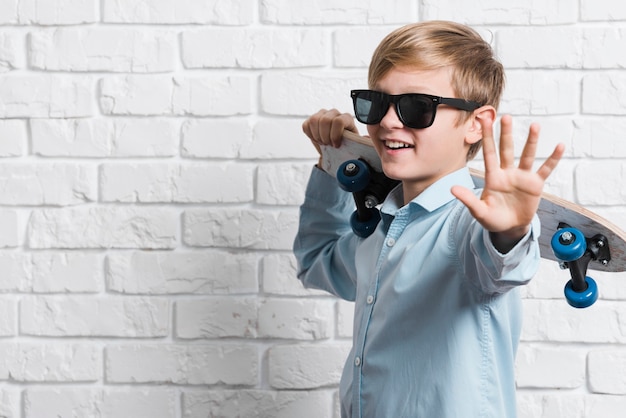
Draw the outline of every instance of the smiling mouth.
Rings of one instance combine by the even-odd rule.
[[[402,149],[414,148],[414,146],[402,142],[394,141],[386,140],[388,141],[384,141],[384,144],[387,149],[395,150]]]

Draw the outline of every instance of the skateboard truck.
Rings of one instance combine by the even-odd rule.
[[[352,193],[356,208],[350,219],[351,226],[355,234],[363,238],[368,237],[375,229],[381,217],[377,207],[386,197],[389,192],[399,183],[397,180],[391,180],[382,173],[374,170],[363,160],[348,160],[339,166],[336,176],[339,184],[342,189]]]
[[[585,237],[581,231],[564,223],[560,223],[558,228],[552,238],[551,245],[556,258],[562,261],[561,267],[569,269],[571,278],[566,285],[564,291],[567,302],[572,306],[578,308],[585,308],[591,306],[598,299],[598,290],[596,282],[590,277],[586,276],[589,264],[592,261],[607,265],[610,260],[610,251],[607,238],[603,234],[598,234],[590,238]]]

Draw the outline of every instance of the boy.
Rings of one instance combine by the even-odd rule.
[[[354,207],[349,194],[340,190],[332,177],[317,168],[313,169],[302,208],[300,226],[293,248],[299,264],[299,279],[308,287],[322,289],[355,303],[353,344],[340,382],[341,417],[437,417],[515,417],[514,359],[521,329],[521,303],[517,288],[530,280],[538,268],[539,254],[537,239],[540,230],[536,213],[544,183],[561,158],[564,148],[560,143],[536,173],[532,169],[540,128],[532,124],[519,164],[515,168],[510,116],[501,117],[500,163],[491,131],[504,84],[504,71],[489,46],[474,30],[459,24],[438,21],[408,25],[389,34],[376,49],[369,70],[369,90],[352,91],[357,120],[366,125],[387,176],[402,181],[380,207],[382,219],[373,234],[363,240],[351,232],[348,219]],[[320,144],[339,146],[343,129],[358,132],[351,116],[334,110],[322,110],[303,122],[303,130],[318,149]],[[482,145],[487,179],[483,190],[475,190],[466,163]]]

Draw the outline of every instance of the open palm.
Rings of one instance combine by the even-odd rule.
[[[530,126],[528,136],[518,166],[515,166],[511,116],[507,115],[502,117],[499,153],[499,160],[491,124],[481,120],[483,132],[483,149],[485,168],[485,185],[480,199],[470,190],[456,185],[451,192],[467,206],[473,217],[486,229],[495,234],[500,234],[510,240],[519,239],[526,234],[539,205],[545,181],[556,167],[564,152],[564,144],[557,145],[551,155],[535,173],[533,169],[539,134],[539,126],[535,124]]]

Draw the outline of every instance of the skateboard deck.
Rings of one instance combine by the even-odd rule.
[[[553,235],[564,226],[568,226],[578,229],[588,238],[599,234],[605,237],[610,255],[602,260],[595,260],[589,263],[588,268],[594,270],[610,272],[619,272],[626,271],[626,233],[608,220],[589,210],[579,205],[548,193],[543,193],[537,213],[541,222],[541,234],[539,240],[541,258],[562,262],[562,260],[556,257],[551,243]],[[382,168],[380,160],[369,138],[345,131],[342,146],[338,148],[330,146],[322,146],[323,166],[324,171],[336,177],[338,168],[345,162],[349,160],[363,160],[376,172],[382,173]],[[470,169],[475,185],[480,189],[484,184],[484,173],[478,170]]]

